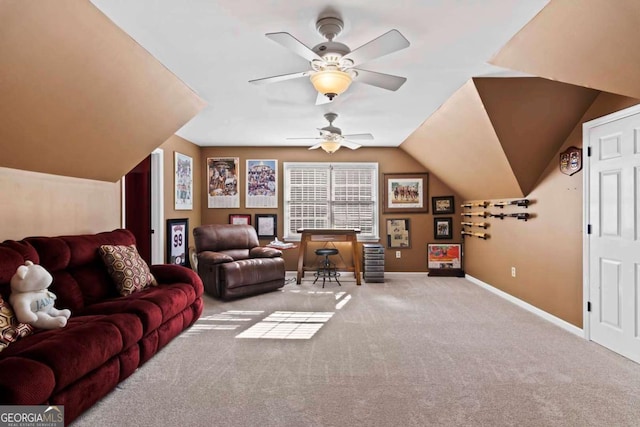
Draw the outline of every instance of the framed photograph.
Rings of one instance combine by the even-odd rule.
[[[386,219],[387,241],[387,248],[410,248],[410,236],[409,219]]]
[[[230,214],[229,217],[229,224],[238,225],[251,225],[251,215],[249,214]]]
[[[193,159],[186,155],[176,152],[175,151],[174,168],[174,190],[175,210],[193,210]]]
[[[175,264],[189,267],[189,262],[188,258],[189,250],[188,240],[189,233],[188,218],[183,218],[179,219],[167,219],[166,248],[166,256],[168,264]]]
[[[208,208],[240,208],[239,185],[239,157],[227,158],[216,157],[214,158],[207,158],[208,196]]]
[[[452,239],[453,235],[452,230],[452,217],[443,218],[435,217],[434,220],[434,239]]]
[[[432,212],[434,215],[439,214],[451,214],[455,213],[454,196],[444,196],[440,197],[432,197]]]
[[[278,193],[277,160],[246,160],[246,195],[245,204],[247,208],[278,208]]]
[[[383,201],[384,199],[383,213],[428,213],[428,173],[397,173],[395,174],[384,174]]]
[[[277,237],[277,214],[255,214],[255,225],[259,239],[269,239]]]
[[[427,244],[427,266],[429,270],[436,269],[462,269],[462,257],[461,244]]]

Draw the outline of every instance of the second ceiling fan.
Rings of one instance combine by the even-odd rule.
[[[351,141],[360,140],[374,140],[373,135],[369,133],[361,134],[353,134],[343,135],[340,128],[333,126],[333,122],[339,116],[334,113],[327,113],[323,116],[329,121],[329,125],[319,129],[319,137],[305,138],[307,137],[297,138],[286,138],[289,140],[320,140],[322,141],[310,147],[310,150],[321,148],[328,153],[331,154],[338,150],[340,147],[344,146],[353,150],[360,148],[361,145]]]
[[[267,33],[267,37],[306,59],[310,62],[310,70],[258,79],[249,82],[255,84],[273,83],[303,77],[309,77],[318,94],[316,104],[323,104],[331,101],[337,96],[347,90],[352,81],[360,82],[393,91],[399,89],[405,82],[407,78],[356,68],[361,64],[408,47],[410,43],[398,30],[391,30],[375,39],[352,51],[345,44],[333,41],[336,36],[342,31],[344,25],[341,19],[334,17],[326,17],[317,21],[316,28],[321,35],[328,40],[310,48],[305,45],[287,32]]]

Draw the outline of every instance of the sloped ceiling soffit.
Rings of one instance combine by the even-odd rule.
[[[106,17],[88,1],[69,0],[28,2],[17,0],[5,0],[0,3],[0,105],[0,166],[77,177],[108,181],[118,180],[203,108],[205,104],[196,94]]]
[[[552,0],[547,6],[515,35],[489,62],[496,65],[542,77],[640,99],[640,80],[637,73],[640,68],[640,51],[637,47],[637,43],[640,38],[640,0],[584,0],[578,1]]]
[[[476,78],[470,80],[417,129],[400,147],[439,177],[466,200],[472,200],[523,197],[530,193],[549,162],[593,101],[600,92],[538,78]]]

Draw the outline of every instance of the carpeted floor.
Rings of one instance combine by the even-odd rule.
[[[225,303],[206,297],[205,312],[195,326],[171,343],[98,404],[75,421],[76,426],[508,426],[640,426],[640,366],[593,343],[577,337],[461,278],[431,278],[423,274],[387,274],[385,283],[364,283],[359,288],[354,281],[343,280],[343,286],[329,285],[324,289],[305,279],[301,285],[289,284],[282,291]]]

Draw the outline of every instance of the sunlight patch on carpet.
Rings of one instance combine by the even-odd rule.
[[[336,304],[336,309],[340,309],[349,302],[350,299],[352,298],[351,295],[347,295],[347,296]]]
[[[334,312],[304,312],[276,311],[260,322],[252,326],[235,337],[238,338],[286,339],[309,339],[333,316]]]
[[[247,322],[252,321],[255,319],[246,316],[257,316],[262,315],[265,311],[250,311],[230,310],[225,312],[201,317],[188,329],[181,334],[180,337],[185,338],[197,335],[203,331],[218,330],[237,330],[241,325],[239,324],[223,324],[210,323],[213,322]]]

